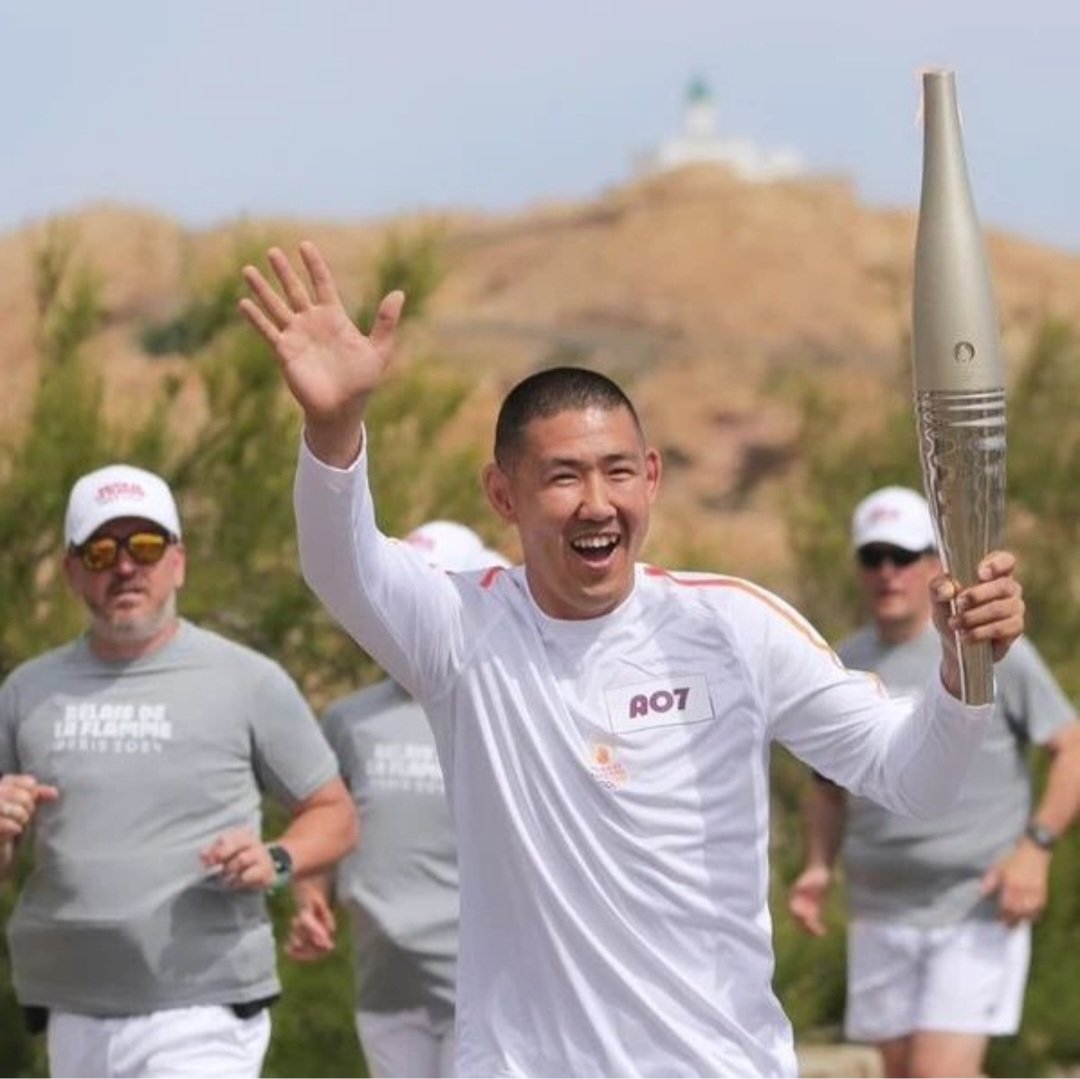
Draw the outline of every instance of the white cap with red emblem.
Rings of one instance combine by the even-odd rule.
[[[178,539],[181,535],[179,515],[170,487],[157,474],[126,464],[114,464],[82,476],[73,486],[68,503],[65,521],[65,542],[69,546],[82,544],[106,522],[119,518],[141,518],[156,524]]]

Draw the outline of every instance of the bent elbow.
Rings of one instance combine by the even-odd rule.
[[[352,852],[358,845],[360,837],[360,829],[358,815],[354,806],[350,803],[349,810],[343,830],[342,841],[342,857]]]

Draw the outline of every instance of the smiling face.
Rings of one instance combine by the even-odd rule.
[[[184,581],[186,564],[183,546],[170,542],[159,562],[139,565],[122,546],[113,567],[97,571],[87,568],[76,551],[69,551],[65,558],[65,570],[71,588],[85,603],[91,615],[91,645],[104,659],[132,658],[150,651],[166,640],[176,628],[176,593]],[[139,518],[119,518],[108,522],[95,531],[88,542],[103,537],[123,540],[135,533],[148,531],[161,532],[160,526]]]
[[[488,465],[484,481],[489,500],[503,519],[516,525],[520,534],[528,583],[536,602],[547,615],[561,619],[588,619],[611,612],[633,589],[635,561],[647,533],[650,509],[658,491],[661,467],[658,453],[645,445],[635,418],[626,407],[586,406],[532,419],[525,427],[518,451],[508,463]]]

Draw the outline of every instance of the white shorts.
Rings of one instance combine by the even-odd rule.
[[[47,1034],[50,1074],[54,1077],[108,1077],[112,1079],[136,1079],[147,1075],[159,1079],[180,1079],[184,1077],[259,1077],[270,1038],[270,1014],[266,1008],[247,1019],[238,1018],[230,1007],[217,1005],[169,1009],[132,1017],[102,1018],[50,1009]]]
[[[940,1031],[998,1036],[1015,1033],[1019,1027],[1030,956],[1031,928],[1027,921],[1012,928],[998,921],[972,919],[952,926],[924,928],[889,922],[854,920],[848,930],[846,1037],[851,1041],[878,1042],[903,1037],[917,1031]]]
[[[419,1079],[433,1079],[454,1075],[454,1030],[452,1021],[434,1024],[426,1007],[404,1011],[381,1013],[360,1010],[355,1013],[356,1027],[370,1074],[375,1079],[392,1079],[409,1076]]]

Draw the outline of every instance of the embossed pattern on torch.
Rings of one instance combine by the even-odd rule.
[[[944,565],[962,586],[974,582],[978,563],[989,551],[1001,546],[1004,529],[1006,432],[1004,380],[997,315],[988,266],[965,163],[953,72],[935,71],[923,75],[924,155],[914,272],[913,341],[916,419],[925,487]],[[960,648],[962,699],[979,705],[993,700],[993,661],[989,644],[965,645]]]

